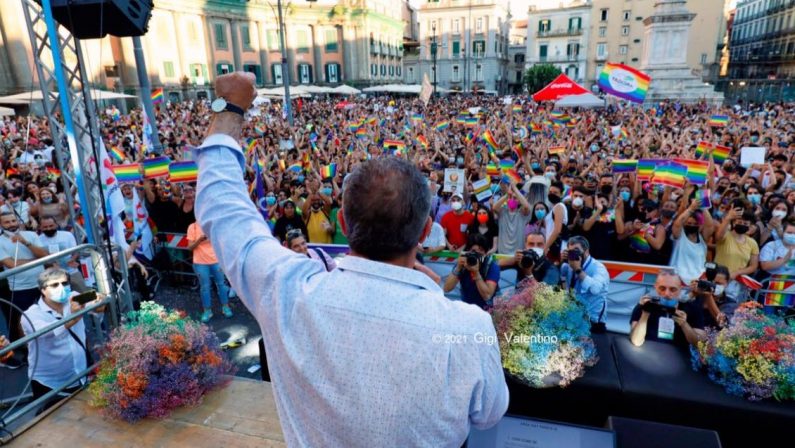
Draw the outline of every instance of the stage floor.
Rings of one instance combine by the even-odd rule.
[[[84,448],[95,447],[214,447],[286,447],[280,425],[270,383],[235,377],[226,388],[207,394],[199,406],[180,409],[163,420],[145,419],[133,425],[104,418],[98,411],[89,405],[90,397],[85,390],[68,400],[8,445],[12,447],[32,447],[71,446]]]

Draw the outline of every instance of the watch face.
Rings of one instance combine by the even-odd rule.
[[[219,113],[225,110],[227,103],[224,98],[217,98],[212,102],[211,106],[212,110],[216,113]]]

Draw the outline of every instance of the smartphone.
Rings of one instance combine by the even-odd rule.
[[[94,290],[90,290],[72,297],[71,300],[83,305],[97,299],[97,292]]]

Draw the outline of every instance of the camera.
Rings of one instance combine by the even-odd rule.
[[[582,252],[578,249],[572,249],[568,250],[568,255],[567,257],[569,261],[576,261],[580,260],[582,256]]]
[[[711,281],[705,280],[698,280],[697,283],[697,289],[702,292],[708,292],[710,293],[714,291],[715,287],[715,283]]]
[[[656,312],[672,314],[675,312],[678,300],[674,299],[666,299],[661,297],[655,296],[651,296],[649,302],[645,303],[642,307],[643,310],[649,312]]]
[[[481,259],[481,255],[476,252],[472,251],[464,254],[468,266],[475,266],[480,263]]]
[[[527,269],[533,266],[538,262],[540,257],[535,251],[531,250],[525,250],[521,252],[522,257],[519,264],[522,269]]]
[[[704,265],[705,269],[706,277],[709,281],[713,281],[717,274],[717,265],[714,263],[708,262]]]

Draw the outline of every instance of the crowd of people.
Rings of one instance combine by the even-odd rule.
[[[422,255],[447,250],[460,254],[450,276],[436,279],[446,292],[459,287],[464,301],[488,308],[498,289],[501,270],[517,269],[517,281],[525,278],[582,290],[592,322],[603,326],[607,286],[598,259],[670,266],[687,286],[704,278],[712,262],[714,305],[705,308],[716,325],[724,325],[734,303],[747,298],[743,275],[761,280],[774,275],[795,275],[795,217],[794,108],[785,104],[712,106],[669,101],[645,108],[617,103],[600,110],[559,110],[521,98],[447,96],[425,105],[415,98],[316,98],[293,103],[295,123],[289,126],[279,102],[261,104],[250,110],[239,139],[245,153],[246,176],[252,199],[283,245],[320,263],[329,271],[337,266],[323,250],[307,249],[307,244],[347,244],[341,208],[347,174],[368,160],[394,156],[411,161],[426,177],[431,196],[432,230],[417,250]],[[6,269],[75,245],[66,197],[71,194],[79,215],[77,192],[64,192],[59,173],[71,169],[68,160],[58,163],[46,117],[23,116],[0,119],[2,166],[0,173],[0,256]],[[131,263],[138,264],[143,276],[156,251],[144,252],[136,222],[137,204],[143,204],[152,232],[187,234],[199,283],[204,322],[212,318],[211,283],[216,284],[224,316],[231,316],[225,284],[210,245],[194,221],[195,183],[169,183],[167,176],[121,185],[126,206],[123,218]],[[192,159],[192,148],[201,144],[213,115],[206,100],[159,104],[155,121],[161,147],[155,147],[143,133],[148,128],[139,109],[123,114],[114,105],[101,111],[101,135],[116,164],[136,163],[157,154],[177,161]],[[639,178],[638,172],[616,172],[612,164],[618,160],[679,158],[710,161],[705,185],[663,186]],[[27,310],[39,297],[35,270],[8,283],[15,304]],[[741,165],[741,147],[766,147],[764,164]],[[83,290],[76,257],[61,262],[77,291]],[[701,141],[730,148],[728,158],[720,161],[698,148]],[[18,338],[18,314],[4,306],[10,339]],[[463,191],[450,181],[450,169],[464,171]],[[716,128],[709,120],[715,113],[729,116],[728,123]],[[376,200],[367,207],[380,208],[385,202]]]

